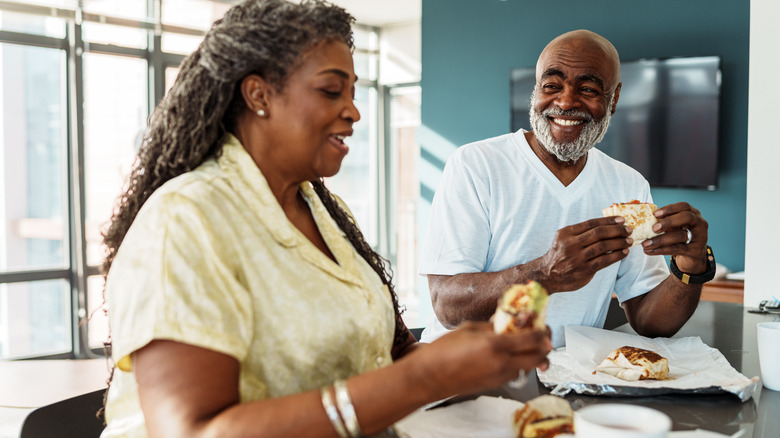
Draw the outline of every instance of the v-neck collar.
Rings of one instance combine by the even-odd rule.
[[[573,199],[578,198],[581,193],[588,188],[592,179],[590,175],[593,171],[594,167],[592,160],[591,151],[588,151],[588,158],[582,170],[572,182],[566,187],[536,154],[527,140],[525,136],[526,130],[521,129],[513,135],[516,144],[520,149],[523,156],[534,170],[546,184],[550,192],[554,194],[561,202],[566,203]]]
[[[335,262],[322,252],[289,221],[270,188],[266,179],[249,154],[236,137],[231,134],[227,134],[220,156],[217,160],[219,167],[230,176],[230,183],[246,204],[279,244],[289,248],[297,247],[303,259],[339,279],[359,285],[363,284],[357,269],[354,249],[333,219],[314,190],[310,182],[305,181],[300,184],[299,189],[310,209],[323,239],[338,263]]]

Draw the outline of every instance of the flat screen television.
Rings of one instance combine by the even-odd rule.
[[[720,60],[717,56],[646,59],[621,62],[621,80],[623,84],[616,110],[604,139],[596,147],[612,157],[629,165],[641,173],[654,187],[675,187],[713,190],[717,189],[718,165],[720,98],[721,79]],[[535,67],[511,69],[511,127],[514,132],[521,128],[530,129],[529,115],[530,99],[535,83]]]

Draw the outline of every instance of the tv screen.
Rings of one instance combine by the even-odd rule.
[[[648,59],[621,62],[621,80],[623,84],[617,106],[604,139],[596,147],[612,157],[629,165],[641,173],[652,186],[698,188],[715,190],[717,186],[719,111],[721,76],[719,56]],[[530,97],[535,85],[535,67],[511,69],[511,130],[530,129],[529,115]]]

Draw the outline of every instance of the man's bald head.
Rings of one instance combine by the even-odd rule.
[[[611,73],[610,82],[608,88],[614,88],[620,81],[620,62],[617,50],[606,38],[594,32],[584,29],[578,29],[560,35],[551,41],[544,49],[540,55],[537,64],[537,81],[543,68],[555,59],[569,60],[576,55],[583,58],[594,57],[601,58],[600,62],[606,70]]]

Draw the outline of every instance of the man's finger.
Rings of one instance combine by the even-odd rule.
[[[622,224],[625,222],[625,218],[618,216],[609,216],[611,217],[595,218],[563,228],[562,230],[566,230],[575,235],[579,235],[598,227]]]

